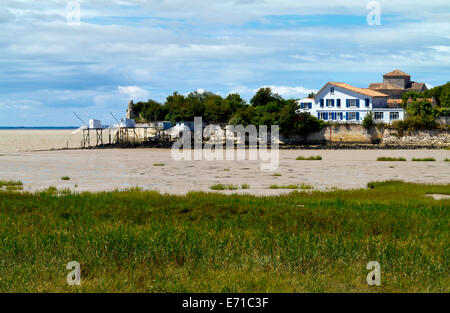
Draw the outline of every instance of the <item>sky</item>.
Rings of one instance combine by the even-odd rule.
[[[166,97],[176,91],[183,94],[198,90],[207,90],[224,96],[233,92],[239,93],[248,101],[258,88],[268,86],[285,98],[302,98],[312,91],[317,91],[328,81],[343,82],[365,88],[372,82],[381,82],[383,74],[396,69],[409,73],[414,81],[425,82],[430,86],[437,86],[450,81],[450,0],[423,1],[411,0],[390,1],[328,0],[323,1],[275,0],[94,0],[87,1],[38,0],[0,0],[0,126],[80,126],[72,112],[76,112],[86,121],[91,118],[100,119],[105,124],[114,124],[110,111],[118,118],[124,117],[128,102],[152,99],[163,102]],[[378,16],[381,25],[374,25]]]

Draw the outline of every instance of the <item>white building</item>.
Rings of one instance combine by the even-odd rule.
[[[396,101],[388,100],[388,95],[371,89],[359,88],[343,83],[329,82],[320,90],[314,98],[307,98],[299,101],[300,109],[296,112],[307,112],[322,120],[332,122],[361,123],[368,112],[372,112],[376,122],[383,122],[389,124],[396,120],[404,120],[404,111],[401,105],[401,101]]]

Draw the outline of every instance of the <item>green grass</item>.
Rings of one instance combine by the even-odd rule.
[[[406,161],[406,159],[402,157],[379,157],[378,156],[377,161]]]
[[[63,176],[62,178],[61,176],[61,180],[65,181],[69,181],[70,179],[71,178],[67,176]]]
[[[274,184],[274,185],[269,186],[269,189],[299,189],[308,190],[313,189],[313,187],[309,185],[304,184],[298,185],[294,185],[294,184],[282,186]]]
[[[450,200],[435,200],[425,194],[450,194],[450,185],[426,185],[391,181],[371,183],[368,189],[326,191],[294,191],[288,195],[259,197],[248,195],[225,195],[217,193],[190,193],[184,196],[174,196],[136,189],[120,192],[85,193],[55,192],[54,188],[37,193],[0,191],[0,292],[359,292],[450,292],[450,248],[449,244]],[[366,282],[368,261],[378,261],[381,265],[381,287],[369,287]],[[71,261],[78,261],[81,265],[81,286],[68,286],[65,281],[69,271],[64,266]]]
[[[283,174],[276,173],[271,176],[278,177],[283,176],[281,175]]]
[[[5,187],[7,191],[18,191],[23,190],[23,186],[13,185],[9,185]]]
[[[322,157],[320,156],[314,156],[306,157],[300,156],[295,159],[297,160],[322,160]]]
[[[8,180],[0,180],[0,188],[7,186],[21,186],[24,184],[20,181]]]
[[[241,187],[241,189],[250,189],[250,185],[248,184],[242,184]]]
[[[213,190],[235,190],[239,189],[238,186],[231,184],[217,184],[210,186],[210,189]]]
[[[153,166],[158,167],[162,167],[166,165],[163,163],[154,163]]]
[[[415,161],[418,162],[416,161],[433,162],[437,160],[434,158],[413,158],[412,161]]]

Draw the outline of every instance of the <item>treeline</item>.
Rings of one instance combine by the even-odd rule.
[[[421,93],[414,91],[407,92],[402,95],[403,105],[405,109],[407,116],[403,121],[398,121],[393,125],[401,131],[408,131],[422,129],[433,129],[437,128],[436,118],[443,116],[450,116],[450,81],[445,84],[428,90]],[[433,97],[436,101],[436,105],[433,105],[428,99]],[[408,103],[409,99],[413,100],[409,103]]]
[[[166,102],[162,103],[152,100],[145,102],[139,102],[134,105],[134,111],[138,122],[165,121],[177,122],[184,121],[193,121],[194,117],[201,116],[204,122],[217,124],[240,125],[246,126],[249,125],[279,125],[281,134],[286,136],[295,135],[306,135],[313,132],[322,130],[325,124],[324,122],[306,113],[296,114],[298,108],[296,99],[286,99],[275,93],[269,88],[260,88],[248,104],[240,95],[235,93],[231,94],[224,98],[219,95],[209,92],[193,92],[185,96],[175,92],[166,98]]]

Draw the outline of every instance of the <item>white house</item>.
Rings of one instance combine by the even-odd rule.
[[[402,120],[404,117],[404,111],[401,106],[401,102],[388,100],[388,95],[375,90],[355,87],[345,83],[328,82],[317,94],[314,98],[307,98],[299,101],[300,109],[296,112],[307,112],[324,121],[337,122],[361,123],[368,112],[372,112],[376,122],[383,122],[389,124],[396,120]]]

